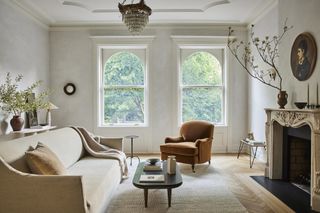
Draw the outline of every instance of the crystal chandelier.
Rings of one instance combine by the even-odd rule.
[[[149,17],[152,13],[152,9],[146,5],[145,6],[144,0],[140,0],[140,2],[136,4],[132,4],[134,0],[132,0],[131,4],[123,5],[127,1],[125,0],[124,0],[122,4],[119,3],[118,6],[119,10],[122,15],[122,21],[127,25],[128,29],[132,34],[137,35],[141,33],[146,25],[149,21]]]

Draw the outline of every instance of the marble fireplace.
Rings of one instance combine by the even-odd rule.
[[[267,157],[267,162],[264,175],[270,179],[286,179],[287,175],[284,168],[285,155],[284,149],[286,149],[284,135],[287,127],[292,128],[300,128],[303,133],[309,134],[310,143],[309,148],[310,155],[308,156],[310,164],[310,198],[311,198],[310,202],[313,210],[320,211],[320,110],[310,110],[288,109],[271,109],[265,109],[267,116],[266,127]],[[303,129],[306,125],[310,127],[308,132]]]

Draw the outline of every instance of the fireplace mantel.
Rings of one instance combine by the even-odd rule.
[[[311,130],[311,186],[311,206],[313,210],[320,211],[320,109],[310,110],[288,109],[275,109],[267,108],[265,110],[267,115],[267,119],[265,127],[266,138],[267,146],[267,163],[265,171],[265,176],[271,179],[282,179],[282,166],[283,158],[282,160],[283,140],[283,127],[291,127],[296,128],[300,127],[304,125],[308,125]]]

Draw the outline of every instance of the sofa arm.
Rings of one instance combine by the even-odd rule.
[[[63,212],[78,213],[83,213],[87,212],[86,203],[82,183],[81,176],[69,176],[47,175],[36,175],[19,172],[9,165],[0,157],[0,201],[1,211],[6,212],[27,212],[40,213],[44,212],[49,213]]]
[[[123,151],[123,138],[113,138],[101,137],[100,140],[100,144],[107,146],[111,148],[116,149],[122,151]]]

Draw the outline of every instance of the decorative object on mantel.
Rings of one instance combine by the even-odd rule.
[[[299,109],[303,109],[307,106],[307,102],[294,102],[295,106]]]
[[[13,131],[20,131],[24,124],[24,119],[20,117],[22,112],[32,112],[38,109],[44,109],[48,104],[46,100],[48,95],[48,91],[41,92],[37,97],[36,95],[32,101],[28,101],[33,95],[33,90],[40,86],[41,81],[37,81],[30,86],[23,90],[19,90],[18,88],[23,76],[19,74],[15,79],[13,83],[13,81],[10,73],[8,72],[4,83],[0,85],[0,109],[9,114],[13,114],[13,117],[10,122]]]
[[[73,95],[76,91],[76,86],[72,83],[68,83],[64,86],[64,90],[65,94],[69,95]]]
[[[126,25],[128,28],[129,32],[133,34],[133,35],[137,35],[141,33],[149,21],[149,17],[152,13],[152,9],[145,4],[144,0],[140,0],[140,2],[136,4],[133,4],[134,0],[132,0],[131,4],[127,4],[125,5],[123,4],[127,1],[125,0],[123,2],[118,4],[118,6],[119,10],[122,15],[122,20]]]
[[[309,83],[307,86],[307,107],[308,109],[310,105],[309,92]]]
[[[316,109],[314,108],[318,109],[320,108],[319,101],[319,91],[318,84],[317,82],[316,93],[316,104],[312,104],[310,103],[309,84],[307,86],[307,108],[310,109]]]
[[[51,126],[51,110],[59,109],[57,106],[50,102],[49,101],[49,106],[47,108],[47,114],[46,121],[48,126]]]
[[[291,66],[292,72],[296,79],[300,81],[304,81],[308,79],[312,74],[314,70],[316,62],[317,56],[317,49],[315,41],[313,37],[310,33],[305,32],[298,35],[293,44],[291,51]]]
[[[319,101],[319,91],[318,82],[317,84],[316,97],[316,108],[319,109],[320,108]]]
[[[276,89],[279,91],[278,96],[278,104],[282,110],[287,103],[288,94],[283,90],[282,85],[282,81],[283,79],[276,65],[279,57],[279,52],[278,48],[280,43],[284,36],[292,27],[288,27],[285,22],[282,33],[278,36],[268,37],[267,35],[263,40],[258,37],[254,37],[254,33],[253,30],[254,26],[252,24],[250,38],[251,36],[251,42],[244,42],[242,41],[238,42],[236,38],[233,37],[234,30],[229,26],[228,41],[228,46],[231,53],[251,77],[257,80],[266,85]],[[251,48],[251,44],[255,46],[257,51],[260,58],[269,68],[264,70],[259,68],[252,53]],[[240,53],[243,51],[243,54]]]

